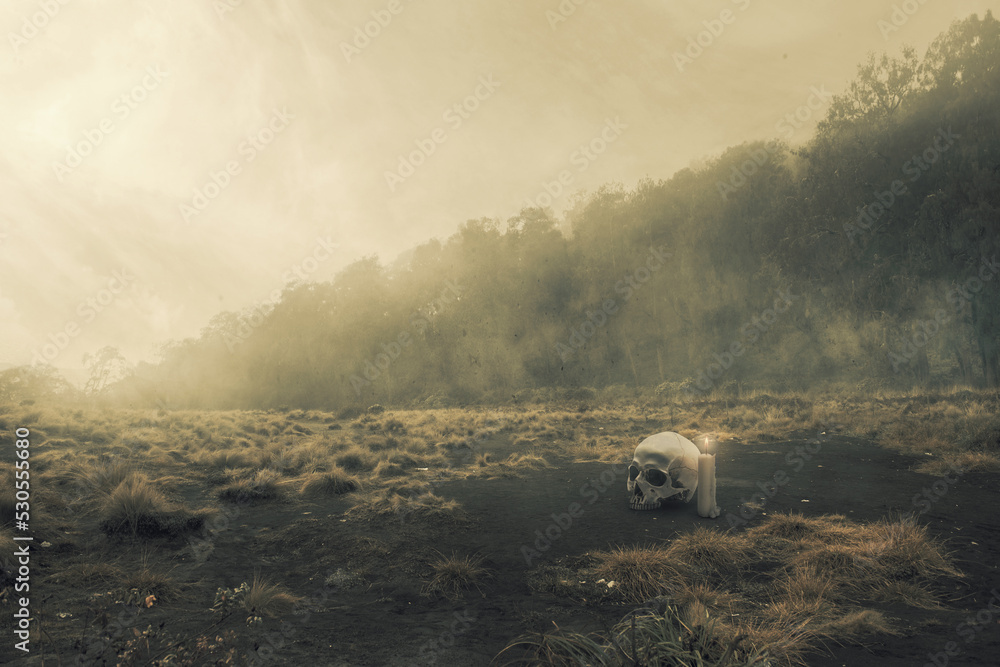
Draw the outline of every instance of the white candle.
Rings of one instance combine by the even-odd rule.
[[[721,511],[716,502],[716,461],[715,454],[703,453],[699,455],[698,464],[697,509],[700,517],[711,518],[717,518]],[[703,449],[708,450],[711,444],[707,438],[703,444]]]

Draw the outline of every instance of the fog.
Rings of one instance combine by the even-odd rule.
[[[955,19],[1000,6],[1000,2],[926,3],[897,30],[885,31],[895,3],[866,1],[584,2],[334,2],[307,0],[262,3],[192,0],[171,2],[8,0],[0,13],[8,48],[0,58],[4,103],[0,108],[0,320],[0,365],[45,361],[75,377],[85,354],[111,344],[133,362],[153,359],[160,344],[197,335],[215,313],[272,301],[289,280],[327,280],[360,257],[375,255],[385,264],[431,238],[447,239],[466,219],[511,217],[528,205],[550,206],[557,217],[584,192],[615,181],[632,188],[642,178],[663,179],[746,141],[779,137],[794,145],[809,139],[822,111],[792,126],[780,124],[819,91],[842,92],[869,51],[897,53],[905,43],[922,52]],[[723,28],[694,60],[677,60],[706,23]],[[399,163],[416,152],[412,173]],[[587,144],[604,148],[599,154],[580,152]]]

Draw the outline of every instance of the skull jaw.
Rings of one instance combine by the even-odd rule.
[[[670,502],[682,499],[682,494],[675,494],[669,497],[647,501],[641,489],[637,486],[633,494],[629,500],[630,509],[641,511],[645,511],[659,509],[666,506]]]
[[[640,496],[633,496],[630,500],[630,509],[635,510],[649,510],[660,509],[662,501],[658,500],[651,502],[646,502],[642,501]]]

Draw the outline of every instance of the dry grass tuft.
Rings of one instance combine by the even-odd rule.
[[[407,475],[407,471],[401,464],[387,460],[383,460],[378,463],[374,469],[373,476],[377,478],[393,478],[404,477]]]
[[[376,466],[378,462],[378,457],[370,451],[362,447],[355,445],[334,455],[333,459],[336,464],[345,470],[356,473],[372,471]]]
[[[826,621],[814,628],[814,632],[819,636],[828,638],[841,643],[852,641],[871,635],[896,635],[901,634],[888,621],[880,611],[868,609],[850,611],[842,616]]]
[[[519,478],[519,472],[550,467],[549,463],[540,455],[521,453],[514,453],[501,461],[495,461],[489,453],[483,453],[476,457],[475,464],[469,471],[466,476],[470,478],[485,479],[510,478]]]
[[[253,476],[234,480],[220,488],[216,495],[221,499],[228,502],[247,503],[270,501],[282,498],[283,494],[280,483],[281,475],[274,471],[265,469],[256,472]]]
[[[264,616],[275,618],[286,616],[302,598],[293,595],[279,584],[272,583],[256,575],[243,600],[243,605],[247,612],[253,616]]]
[[[727,533],[704,527],[698,527],[692,532],[677,537],[667,549],[668,558],[684,564],[695,572],[713,575],[734,574],[751,561],[751,544],[746,536]]]
[[[135,535],[148,530],[159,524],[158,518],[169,511],[170,506],[165,496],[148,479],[135,475],[131,475],[110,492],[102,504],[102,519],[108,533],[128,533]]]
[[[597,561],[593,577],[617,582],[617,589],[626,601],[637,603],[641,603],[649,599],[670,593],[673,589],[669,583],[683,580],[676,566],[676,562],[663,547],[617,547],[609,551],[601,551],[590,553]]]
[[[312,473],[306,476],[300,489],[300,494],[304,497],[316,497],[334,495],[339,495],[352,492],[361,488],[361,483],[359,479],[341,468],[336,467],[330,471],[321,473]]]
[[[450,557],[441,556],[431,564],[433,574],[430,580],[425,583],[422,590],[423,595],[440,595],[453,602],[460,599],[464,591],[474,586],[482,594],[479,584],[487,573],[487,569],[482,567],[483,557],[478,555],[460,557],[453,553]]]
[[[95,563],[80,563],[66,567],[48,576],[45,580],[55,583],[71,583],[75,585],[86,585],[94,583],[104,583],[112,581],[122,581],[124,576],[120,568],[109,563],[99,562]]]
[[[156,602],[168,602],[178,598],[180,587],[169,573],[150,567],[148,555],[144,555],[136,569],[126,572],[120,580],[118,597],[128,604],[139,604],[154,595]]]
[[[382,489],[382,490],[365,494],[345,514],[346,518],[364,521],[384,521],[391,518],[403,523],[427,521],[462,522],[467,521],[467,515],[457,501],[445,499],[431,492],[419,493],[403,496],[394,490]]]

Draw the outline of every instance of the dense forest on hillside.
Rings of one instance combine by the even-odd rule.
[[[912,50],[869,57],[848,89],[822,100],[824,117],[810,141],[794,149],[779,140],[747,143],[665,180],[644,180],[631,189],[612,183],[581,199],[559,220],[549,210],[525,209],[515,218],[469,220],[447,241],[431,240],[391,267],[367,257],[345,268],[332,282],[289,284],[277,303],[213,317],[198,338],[169,343],[158,365],[139,364],[122,382],[98,384],[134,404],[204,407],[323,407],[517,400],[559,392],[582,396],[649,391],[677,401],[744,389],[793,390],[954,384],[1000,386],[1000,24],[989,14],[955,23],[920,57]],[[792,108],[783,128],[797,122]]]

